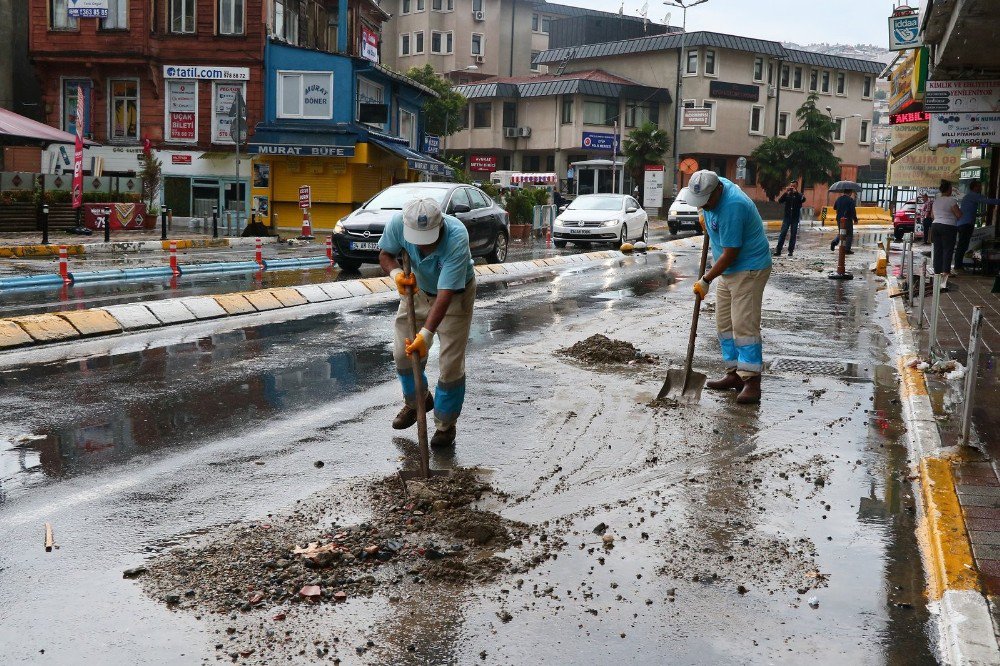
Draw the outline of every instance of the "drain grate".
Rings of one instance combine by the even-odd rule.
[[[848,374],[852,365],[857,365],[847,362],[824,359],[810,358],[779,357],[773,360],[770,365],[771,372],[781,372],[807,374],[838,375]]]

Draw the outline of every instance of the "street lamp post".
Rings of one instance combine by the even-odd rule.
[[[674,102],[675,108],[673,152],[674,172],[675,179],[674,184],[674,196],[679,192],[678,183],[680,174],[679,167],[679,138],[682,98],[681,94],[682,66],[684,55],[686,32],[686,13],[689,8],[702,4],[709,0],[695,0],[691,2],[684,0],[664,0],[664,5],[682,8],[682,24],[681,41],[678,53],[676,77],[675,98]]]

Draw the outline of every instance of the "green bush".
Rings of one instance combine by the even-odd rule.
[[[548,201],[548,192],[543,189],[534,188],[532,189],[513,189],[508,192],[505,201],[505,207],[509,215],[512,224],[533,224],[533,206],[538,205],[545,205]]]

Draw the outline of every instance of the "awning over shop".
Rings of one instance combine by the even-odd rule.
[[[899,160],[914,151],[927,144],[928,136],[928,130],[925,128],[920,131],[913,134],[891,148],[890,153],[892,160]]]
[[[358,136],[353,130],[335,128],[324,131],[317,131],[315,127],[307,128],[299,128],[292,126],[266,126],[258,125],[254,135],[248,145],[248,150],[251,154],[306,157],[354,157]]]
[[[549,184],[558,184],[558,175],[554,173],[516,173],[511,175],[510,179],[511,183]]]
[[[63,131],[7,110],[0,108],[0,137],[9,140],[20,140],[35,143],[51,144],[49,143],[74,144],[76,140],[76,135]],[[84,144],[89,146],[100,145],[90,140],[84,140]]]
[[[426,155],[413,150],[404,144],[395,142],[388,137],[380,137],[371,132],[367,140],[390,152],[406,160],[408,168],[426,173],[450,178],[454,177],[454,170],[442,162]]]

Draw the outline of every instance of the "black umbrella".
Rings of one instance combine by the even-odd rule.
[[[860,192],[862,189],[861,185],[853,181],[839,181],[830,186],[829,191],[833,192],[846,191],[853,191]]]

